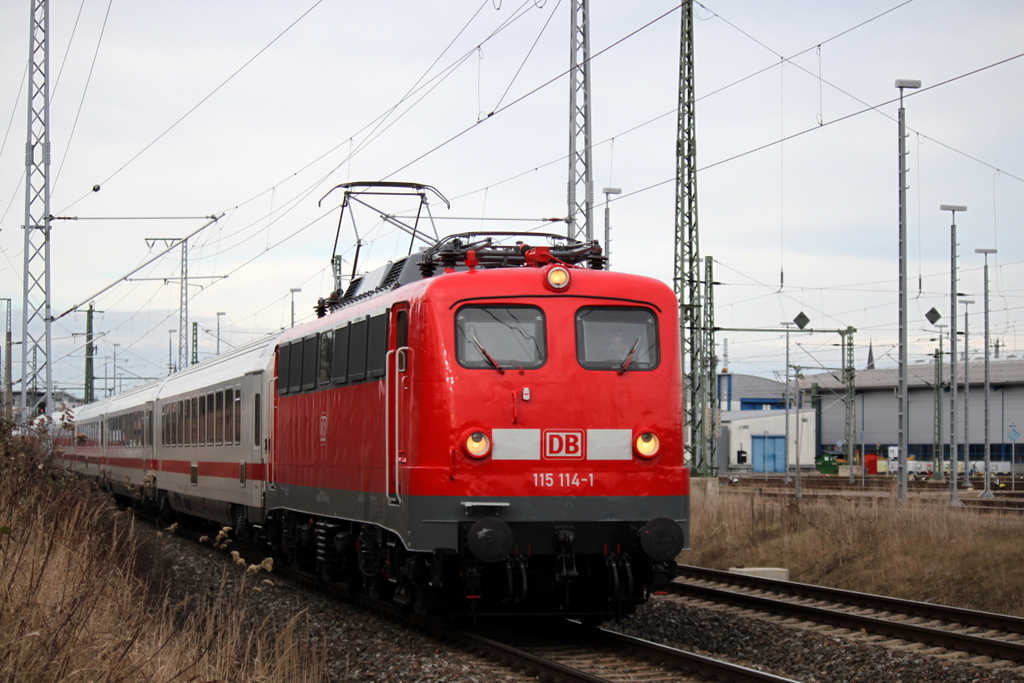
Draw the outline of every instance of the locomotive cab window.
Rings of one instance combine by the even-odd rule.
[[[635,307],[584,307],[576,312],[576,340],[578,361],[582,367],[591,370],[646,371],[655,369],[659,362],[658,328],[656,315],[650,309]]]
[[[456,348],[458,361],[462,367],[474,369],[498,369],[515,368],[532,369],[541,367],[546,360],[545,318],[541,309],[533,306],[472,305],[459,309],[456,314]]]

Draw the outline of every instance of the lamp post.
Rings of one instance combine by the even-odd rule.
[[[291,298],[291,327],[295,327],[295,311],[294,294],[302,292],[301,288],[290,288]]]
[[[989,316],[989,276],[988,255],[998,253],[995,248],[976,248],[975,253],[984,254],[985,259],[984,268],[984,323],[985,327],[984,338],[985,342],[984,365],[985,381],[984,388],[984,401],[985,463],[984,488],[981,498],[990,498],[994,497],[991,487],[991,448],[989,430],[990,368],[990,339]]]
[[[942,447],[942,390],[943,366],[943,352],[944,330],[946,324],[936,323],[935,327],[939,330],[938,337],[939,347],[936,354],[935,365],[935,399],[934,422],[933,467],[933,481],[940,483],[944,482]]]
[[[906,153],[905,110],[903,104],[904,90],[921,88],[920,80],[899,79],[894,82],[900,93],[900,103],[898,112],[899,158],[899,334],[899,393],[898,444],[898,500],[902,503],[906,503],[908,492],[907,454],[908,442],[907,426],[908,410],[908,351],[907,328],[906,203]]]
[[[970,392],[970,356],[969,333],[969,305],[976,303],[975,300],[960,299],[960,303],[964,305],[964,465],[963,488],[970,488],[970,463],[969,412],[970,404],[969,400]]]
[[[790,384],[789,380],[790,362],[790,336],[789,327],[796,323],[785,321],[779,323],[786,327],[786,354],[784,399],[785,413],[785,470],[788,474],[788,454],[790,442]],[[794,494],[794,498],[798,500],[801,499],[800,477],[799,470],[799,461],[797,460],[796,476]]]
[[[216,335],[217,339],[216,344],[216,354],[219,355],[220,353],[221,329],[220,324],[221,316],[225,316],[225,312],[216,312],[217,327],[217,331]]]
[[[617,195],[622,193],[621,188],[610,187],[606,187],[601,191],[606,195],[605,214],[605,228],[604,251],[607,259],[606,264],[606,268],[610,270],[610,256],[611,252],[610,247],[610,199],[611,195]]]
[[[950,506],[963,506],[957,496],[957,452],[956,411],[958,378],[957,373],[957,331],[956,327],[957,313],[957,249],[955,216],[957,211],[963,212],[967,210],[967,206],[942,204],[939,210],[951,212],[951,308],[950,329],[951,355],[950,386],[951,390],[950,417]]]

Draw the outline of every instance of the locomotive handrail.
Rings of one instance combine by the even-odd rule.
[[[400,376],[405,373],[408,366],[407,361],[402,366],[402,370],[399,370],[398,360],[407,358],[410,347],[404,346],[397,349],[387,350],[385,364],[385,413],[384,417],[385,449],[384,453],[385,467],[385,495],[390,505],[401,505],[399,467],[400,459],[399,455],[400,415]],[[392,443],[394,448],[393,460],[394,476],[394,492],[391,491],[391,449]],[[390,373],[392,356],[394,356],[394,371]],[[394,383],[394,400],[392,403],[392,383]],[[394,420],[391,419],[391,412],[394,407]]]

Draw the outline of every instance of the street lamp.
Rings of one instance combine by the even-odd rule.
[[[985,331],[984,335],[985,343],[984,367],[985,377],[984,419],[985,442],[985,467],[984,490],[980,497],[984,498],[990,498],[994,497],[990,484],[991,480],[991,468],[989,422],[990,374],[990,339],[989,316],[989,276],[988,255],[998,253],[995,248],[976,248],[975,253],[984,254],[985,259],[984,270],[984,317]]]
[[[899,79],[894,82],[900,93],[900,103],[898,111],[899,185],[898,199],[899,205],[899,374],[898,465],[898,498],[900,502],[906,502],[908,493],[907,458],[908,436],[907,432],[908,404],[908,374],[907,306],[906,191],[906,139],[905,110],[903,104],[904,90],[921,88],[921,80]]]
[[[969,398],[970,392],[970,356],[969,333],[969,305],[976,304],[975,300],[962,299],[958,302],[964,305],[964,410],[965,417],[964,422],[964,464],[963,488],[970,488],[970,482],[969,478],[970,464],[969,412],[970,404]]]
[[[220,353],[220,347],[221,335],[220,333],[221,329],[220,324],[221,316],[225,316],[225,312],[216,312],[217,327],[217,331],[216,335],[217,339],[216,350],[216,354],[219,355]]]
[[[622,193],[621,188],[607,187],[602,190],[606,196],[605,213],[605,238],[604,251],[607,259],[606,264],[606,269],[610,270],[610,207],[610,199],[611,195],[617,195]]]
[[[291,298],[291,327],[295,327],[295,311],[294,294],[302,292],[301,288],[290,288]]]
[[[939,345],[935,358],[935,399],[934,422],[933,459],[933,482],[944,483],[942,448],[943,444],[942,433],[942,399],[943,359],[943,352],[944,330],[948,325],[937,322],[937,317],[936,322],[932,324],[939,330],[937,338]]]
[[[786,328],[786,363],[785,386],[785,449],[786,453],[785,464],[786,469],[788,473],[788,452],[790,440],[789,430],[790,426],[790,413],[789,409],[790,401],[789,394],[790,384],[789,380],[790,362],[790,326],[795,325],[802,331],[810,321],[802,311],[791,321],[784,321],[780,323]],[[801,492],[800,453],[797,445],[795,456],[796,473],[794,494],[794,498],[798,500],[802,497]],[[798,399],[797,412],[797,419],[800,419],[800,408]]]
[[[942,204],[939,210],[951,212],[951,262],[950,285],[951,289],[950,348],[951,357],[950,384],[951,389],[950,412],[950,506],[962,506],[957,496],[957,452],[958,448],[956,426],[956,411],[958,378],[957,373],[957,330],[956,326],[957,314],[957,245],[955,216],[957,212],[965,212],[968,207],[961,205],[950,205]]]

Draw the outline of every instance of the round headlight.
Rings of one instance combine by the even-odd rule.
[[[646,432],[639,435],[635,441],[635,448],[638,455],[645,458],[650,458],[656,456],[660,448],[660,440],[653,432]]]
[[[570,281],[570,275],[568,269],[558,266],[548,270],[546,276],[548,285],[554,290],[559,291],[566,289]]]
[[[463,444],[465,452],[471,457],[476,458],[483,458],[490,452],[491,446],[490,440],[486,434],[482,432],[477,431],[469,434],[465,439]]]

